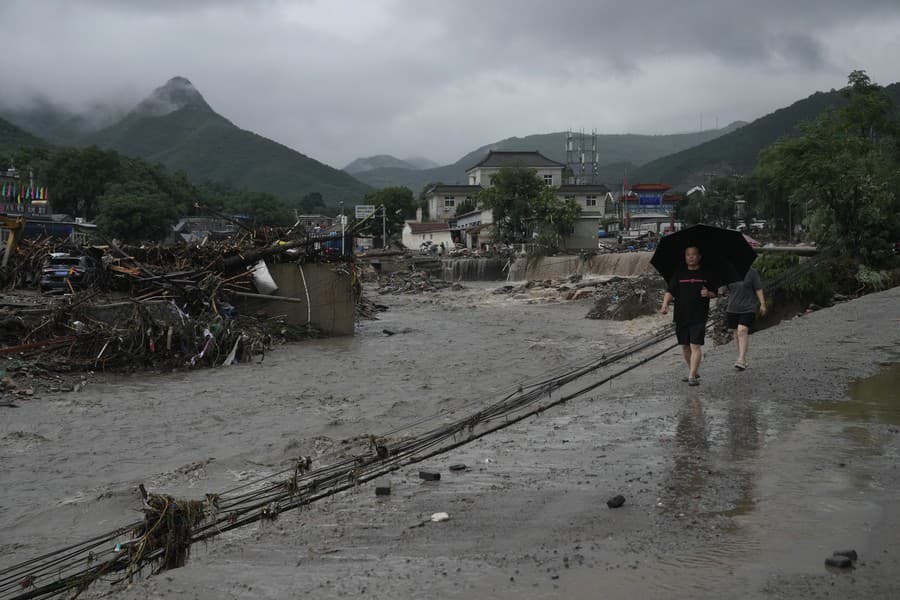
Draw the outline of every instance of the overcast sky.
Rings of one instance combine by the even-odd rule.
[[[878,84],[900,81],[900,0],[542,0],[0,0],[0,99],[20,103],[37,92],[75,107],[98,100],[133,104],[176,74],[189,78],[215,110],[237,124],[339,168],[357,157],[385,153],[397,156],[422,155],[444,164],[475,148],[506,137],[573,129],[597,130],[602,133],[669,133],[699,130],[728,122],[754,119],[819,90],[843,87],[851,69],[865,69]]]

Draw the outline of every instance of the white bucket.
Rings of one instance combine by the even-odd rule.
[[[266,265],[265,261],[261,259],[254,267],[251,273],[252,280],[258,292],[262,294],[274,294],[278,288]]]

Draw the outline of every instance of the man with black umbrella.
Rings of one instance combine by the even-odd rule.
[[[667,314],[670,302],[675,301],[674,319],[676,327],[676,336],[689,369],[688,376],[683,379],[691,386],[699,385],[699,368],[702,358],[702,347],[704,343],[706,325],[708,317],[710,298],[716,297],[716,286],[712,278],[701,265],[702,256],[698,247],[690,246],[685,249],[684,256],[685,266],[676,270],[668,282],[668,286],[660,310],[661,314]]]

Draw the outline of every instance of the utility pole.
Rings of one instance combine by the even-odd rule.
[[[383,232],[382,241],[382,249],[387,249],[386,224],[386,209],[385,205],[381,205],[382,215],[382,228]]]
[[[791,203],[788,199],[788,230],[789,244],[793,244],[793,235]]]
[[[343,201],[340,201],[340,210],[341,232],[341,257],[344,258],[345,254],[345,228],[346,220],[344,214],[343,205]]]

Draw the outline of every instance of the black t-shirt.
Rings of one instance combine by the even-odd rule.
[[[673,295],[675,303],[674,318],[675,322],[682,325],[705,323],[708,317],[709,305],[709,298],[701,297],[701,288],[706,287],[709,292],[715,292],[716,288],[706,272],[702,268],[695,270],[683,268],[675,272],[668,285],[668,291]]]

